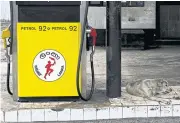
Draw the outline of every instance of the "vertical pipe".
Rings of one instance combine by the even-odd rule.
[[[113,1],[111,2],[107,1],[107,5],[106,12],[107,16],[106,29],[106,43],[107,47],[106,52],[107,68],[106,83],[106,93],[107,97],[112,98],[116,98],[121,96],[121,2],[117,1]]]
[[[18,62],[17,57],[18,54],[17,53],[18,48],[17,47],[17,28],[16,24],[18,23],[18,5],[16,5],[16,1],[11,1],[11,16],[12,14],[11,19],[12,19],[11,22],[11,32],[12,48],[11,46],[12,50],[12,73],[13,89],[13,100],[15,101],[19,101],[18,92],[18,69],[17,69],[18,67],[17,60]]]

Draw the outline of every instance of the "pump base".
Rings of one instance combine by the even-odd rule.
[[[77,101],[81,98],[78,96],[74,96],[72,97],[20,97],[18,98],[18,102],[45,102],[60,101]]]

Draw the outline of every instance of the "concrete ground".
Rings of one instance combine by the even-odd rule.
[[[163,78],[169,81],[170,86],[179,86],[180,84],[180,53],[179,55],[180,50],[180,46],[163,46],[163,47],[155,49],[147,50],[146,51],[138,49],[123,49],[122,52],[122,73],[121,71],[122,77],[122,86],[125,86],[127,82],[132,82],[139,79],[156,78]],[[95,54],[94,63],[95,70],[96,88],[106,88],[106,55],[105,48],[101,47],[98,47]],[[5,85],[6,71],[6,59],[3,52],[1,52],[1,71],[2,69],[1,73],[1,87],[2,85],[1,91],[6,91]],[[89,84],[91,83],[90,72],[89,62],[88,61],[87,73],[89,77]],[[1,51],[3,51],[2,48]]]
[[[45,110],[45,114],[51,113],[55,113],[51,111],[56,111],[55,115],[58,115],[62,109],[70,108],[75,109],[73,108],[83,109],[83,110],[71,110],[70,116],[74,111],[74,115],[75,114],[82,111],[82,114],[80,113],[79,116],[81,115],[83,116],[79,119],[83,119],[84,114],[84,108],[95,108],[96,118],[98,120],[99,115],[106,117],[111,118],[110,112],[116,114],[106,96],[105,87],[106,89],[106,57],[105,48],[101,47],[98,47],[95,55],[94,62],[95,70],[96,88],[95,93],[91,101],[85,102],[81,101],[75,102],[64,102],[30,103],[19,103],[12,101],[12,98],[7,94],[6,85],[6,60],[3,52],[1,52],[1,106],[1,110],[8,113],[5,113],[4,119],[6,119],[6,114],[10,114],[9,117],[13,114],[17,114],[16,110],[26,109],[41,109],[50,108]],[[132,82],[139,79],[159,78],[163,78],[168,80],[170,86],[179,86],[180,82],[179,77],[180,79],[180,46],[164,46],[157,49],[148,50],[144,51],[139,49],[122,49],[122,86],[124,87],[128,82]],[[180,101],[173,100],[174,105],[168,106],[160,105],[156,102],[152,102],[144,99],[131,96],[126,93],[123,88],[122,96],[123,100],[119,103],[126,107],[118,107],[118,111],[127,111],[125,115],[121,114],[120,118],[127,118],[131,115],[135,117],[141,116],[143,117],[162,116],[178,116],[179,110],[177,111],[175,110],[180,108]],[[88,65],[87,69],[88,79],[88,84],[90,87],[91,81],[90,72],[90,68]],[[152,110],[154,108],[158,110],[160,114],[154,114]],[[177,92],[180,92],[180,88],[176,88]],[[23,111],[18,115],[19,118],[21,113],[28,113]],[[17,121],[17,116],[13,118]],[[77,121],[76,117],[73,118]],[[137,112],[134,114],[134,110]],[[8,112],[12,110],[14,112]],[[147,104],[150,106],[148,108]],[[135,108],[132,106],[136,106]],[[149,114],[147,113],[152,112]],[[103,108],[103,110],[100,109]]]
[[[106,120],[90,121],[74,121],[66,122],[68,121],[64,122],[47,122],[50,123],[180,123],[180,118],[176,117],[177,118],[166,118],[162,117],[164,118],[136,118],[126,119],[122,119]],[[40,123],[46,123],[44,122],[37,122]]]
[[[135,81],[139,79],[156,78],[163,78],[167,80],[169,82],[170,86],[179,86],[180,84],[180,53],[179,55],[180,50],[180,46],[163,46],[160,48],[154,49],[143,51],[145,50],[137,49],[122,49],[122,65],[121,63],[122,69],[122,73],[121,71],[122,77],[122,86],[125,86],[126,84],[127,83]],[[106,55],[105,48],[100,47],[96,52],[95,57],[95,59],[94,57],[95,63],[96,85],[97,88],[105,88],[106,86]],[[90,73],[89,70],[88,73]]]

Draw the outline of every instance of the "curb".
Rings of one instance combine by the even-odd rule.
[[[172,105],[148,105],[124,106],[107,107],[99,108],[87,108],[77,109],[75,108],[63,109],[56,111],[52,109],[24,109],[16,111],[9,111],[3,112],[5,111],[0,111],[1,122],[25,122],[44,121],[67,121],[86,120],[92,120],[111,119],[131,118],[135,118],[158,117],[180,117],[180,104],[174,104]]]

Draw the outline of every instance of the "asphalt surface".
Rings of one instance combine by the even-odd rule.
[[[176,118],[140,118],[122,119],[110,120],[106,120],[90,121],[78,121],[62,122],[47,122],[50,123],[180,123],[180,116],[178,119],[178,117]],[[48,123],[46,122],[34,122],[37,123]]]

